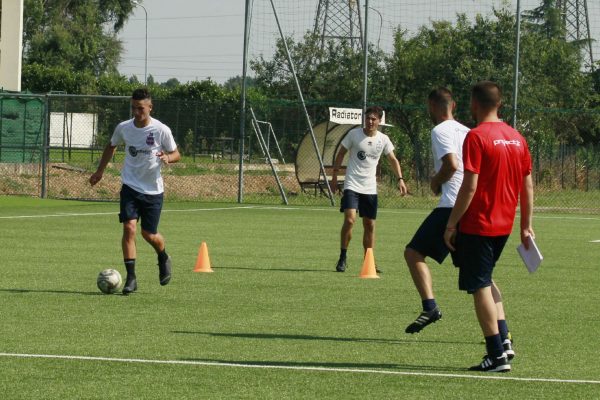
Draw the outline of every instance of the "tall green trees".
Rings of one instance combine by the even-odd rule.
[[[116,36],[133,10],[132,0],[100,0],[80,1],[58,0],[25,0],[24,17],[24,57],[26,64],[39,64],[49,66],[61,66],[71,70],[86,71],[98,76],[103,73],[116,72],[122,47]]]
[[[60,0],[25,0],[24,13],[24,61],[23,76],[26,90],[41,91],[47,88],[40,88],[35,77],[47,70],[49,77],[58,75],[81,74],[96,78],[105,74],[116,73],[123,46],[116,36],[132,12],[134,5],[131,0],[96,0],[82,1]],[[63,86],[60,81],[45,83],[55,90],[69,90],[70,86]]]

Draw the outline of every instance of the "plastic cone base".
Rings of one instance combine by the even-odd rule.
[[[206,242],[202,242],[199,251],[194,270],[194,272],[201,272],[210,273],[214,272],[211,267],[210,261],[208,253],[208,248]]]
[[[376,274],[375,262],[372,248],[368,248],[366,251],[364,260],[362,268],[359,277],[365,279],[379,279],[380,277]]]

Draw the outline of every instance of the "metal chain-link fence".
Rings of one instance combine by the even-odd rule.
[[[129,97],[68,96],[64,95],[34,96],[1,95],[0,100],[1,119],[0,154],[0,193],[70,199],[117,200],[120,186],[119,172],[124,158],[122,148],[118,150],[103,179],[97,186],[91,187],[88,182],[115,127],[121,121],[130,118]],[[206,104],[195,102],[154,100],[153,116],[171,127],[183,157],[181,162],[164,168],[166,195],[169,200],[235,202],[238,194],[239,140],[236,130],[239,125],[238,104]],[[280,204],[282,199],[277,182],[268,163],[268,152],[290,204],[330,205],[330,200],[322,179],[312,141],[302,151],[298,149],[309,138],[303,111],[298,103],[272,100],[249,103],[260,129],[256,129],[252,113],[247,116],[244,161],[244,201],[250,203]],[[547,133],[574,119],[598,117],[591,111],[533,110],[521,118],[524,123],[519,128],[528,139],[532,155],[537,208],[556,210],[598,210],[600,202],[600,145],[572,145]],[[425,107],[403,107],[386,105],[388,122],[396,126],[383,128],[394,143],[410,193],[407,197],[400,197],[386,161],[382,161],[378,172],[380,200],[384,207],[417,208],[434,206],[437,200],[430,192],[428,178],[433,173],[429,139],[431,125]],[[308,111],[319,139],[318,144],[328,174],[339,148],[338,143],[346,132],[328,121],[328,104],[308,104]],[[307,169],[318,172],[313,182],[298,167],[298,155],[307,149],[310,154]],[[413,131],[396,122],[402,119],[412,121]],[[327,134],[318,135],[319,124]]]

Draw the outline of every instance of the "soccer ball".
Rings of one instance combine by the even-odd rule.
[[[106,294],[112,294],[118,291],[122,284],[122,278],[120,274],[117,270],[113,269],[105,269],[98,274],[97,281],[97,285],[100,290],[101,291]]]

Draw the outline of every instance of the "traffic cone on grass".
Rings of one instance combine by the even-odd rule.
[[[365,279],[376,279],[381,278],[376,274],[375,262],[372,248],[368,248],[366,251],[364,260],[362,268],[359,277]]]
[[[196,264],[193,272],[201,272],[210,273],[214,272],[211,267],[210,261],[208,253],[208,248],[206,242],[202,242],[199,251],[197,258]]]

